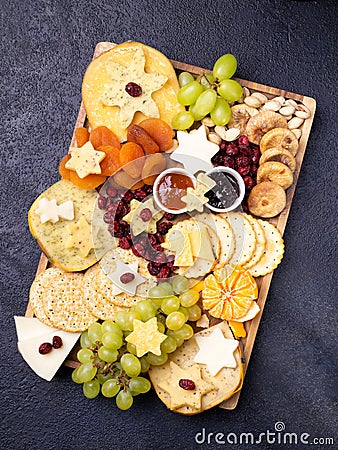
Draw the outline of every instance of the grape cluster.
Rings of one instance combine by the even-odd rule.
[[[242,87],[237,81],[230,79],[236,71],[237,67],[237,59],[231,54],[225,54],[218,59],[214,65],[212,73],[204,73],[195,79],[191,73],[187,72],[180,73],[179,78],[180,89],[178,93],[178,101],[183,105],[189,107],[188,111],[182,111],[175,115],[172,120],[173,128],[177,130],[185,130],[191,127],[195,121],[199,121],[209,114],[215,125],[224,126],[231,120],[231,110],[228,102],[233,102],[239,100],[242,95]]]
[[[178,276],[173,279],[172,283],[164,282],[150,289],[148,294],[149,298],[140,301],[131,308],[117,312],[113,321],[107,320],[101,324],[97,322],[89,326],[88,330],[82,333],[80,339],[81,349],[77,352],[77,357],[81,365],[75,369],[72,374],[73,381],[83,385],[83,392],[86,398],[95,398],[101,392],[106,397],[116,397],[116,406],[122,410],[128,410],[132,405],[134,396],[148,392],[151,387],[150,381],[142,375],[148,371],[151,365],[162,365],[167,361],[169,353],[173,352],[194,334],[193,328],[186,322],[198,320],[201,316],[201,310],[197,303],[199,299],[199,293],[190,288],[189,280],[182,276]],[[140,358],[136,356],[137,350],[135,345],[127,342],[125,338],[133,331],[133,320],[137,319],[146,322],[154,317],[157,318],[158,330],[168,336],[161,344],[161,355],[156,355],[149,351]]]

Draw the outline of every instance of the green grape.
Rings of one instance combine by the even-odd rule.
[[[215,105],[217,97],[217,92],[213,89],[209,88],[204,91],[198,98],[195,104],[195,111],[198,115],[205,116],[212,111]]]
[[[171,330],[175,330],[173,331],[180,329],[185,323],[185,316],[182,312],[174,311],[176,312],[172,312],[167,316],[166,323],[167,327]]]
[[[161,288],[166,290],[167,294],[168,295],[170,296],[174,294],[174,292],[172,286],[169,282],[165,281],[167,282],[163,282],[160,284]]]
[[[185,340],[177,336],[175,331],[169,330],[167,331],[167,335],[175,339],[177,346],[177,348],[183,345],[184,341]]]
[[[142,321],[147,321],[152,318],[155,317],[157,310],[152,304],[149,300],[141,300],[136,304],[135,309],[139,314]]]
[[[157,327],[159,331],[159,332],[164,333],[165,331],[165,325],[161,322],[158,321],[157,323]]]
[[[91,343],[94,344],[101,341],[102,333],[102,328],[100,323],[96,322],[90,325],[88,329],[88,337]]]
[[[195,80],[192,74],[188,72],[181,72],[179,75],[178,79],[180,87],[182,87]]]
[[[177,347],[177,345],[176,341],[173,337],[169,336],[167,336],[165,340],[161,343],[161,352],[164,353],[171,353],[175,351]]]
[[[92,380],[83,384],[83,392],[85,397],[89,399],[93,399],[93,398],[97,397],[100,391],[100,384],[99,382],[96,378]]]
[[[133,331],[134,327],[133,322],[135,319],[140,320],[141,320],[141,316],[139,312],[134,310],[128,310],[130,311],[126,311],[126,323],[127,329],[124,331]]]
[[[118,324],[112,321],[106,320],[108,321],[104,321],[101,326],[102,326],[102,332],[103,334],[108,332],[109,333],[114,333],[119,334],[122,338],[123,334],[123,333],[121,329]]]
[[[213,67],[213,76],[219,80],[220,81],[231,78],[235,73],[237,68],[237,61],[234,55],[230,54],[225,54],[218,58]]]
[[[191,81],[191,82],[180,88],[177,97],[179,103],[186,106],[193,105],[196,101],[200,94],[203,92],[204,88],[199,82],[195,81]]]
[[[117,395],[116,400],[116,404],[119,409],[123,410],[127,410],[132,406],[133,402],[133,398],[130,392],[126,390],[127,391],[120,391]]]
[[[178,297],[174,296],[173,296],[163,299],[161,306],[162,311],[167,315],[170,314],[170,313],[178,310],[180,306],[180,302]]]
[[[132,377],[129,382],[129,389],[134,392],[143,394],[148,392],[151,388],[151,384],[149,380],[143,377]]]
[[[183,313],[185,317],[185,320],[188,321],[189,319],[189,313],[186,307],[179,306],[181,307],[178,310],[178,311]]]
[[[200,115],[196,113],[195,108],[195,104],[189,107],[189,111],[193,116],[195,120],[195,121],[199,121],[205,117],[204,115]]]
[[[141,364],[139,359],[134,355],[130,353],[125,353],[121,358],[120,362],[121,362],[122,369],[126,372],[127,375],[131,377],[139,375],[141,371]]]
[[[189,281],[186,277],[182,276],[176,276],[173,280],[172,285],[173,291],[174,289],[175,294],[180,294],[188,290],[189,290],[190,285]]]
[[[78,380],[82,383],[90,381],[95,377],[97,370],[96,366],[95,368],[91,363],[85,363],[80,366],[77,370],[77,376]]]
[[[78,369],[80,368],[77,368],[73,370],[72,373],[71,378],[72,376],[72,381],[78,384],[82,384],[82,380],[81,382],[78,378]]]
[[[90,349],[86,348],[81,348],[77,353],[77,358],[79,361],[80,362],[84,364],[85,363],[92,362],[94,354]]]
[[[169,295],[168,294],[166,287],[167,286],[163,286],[164,284],[165,283],[160,283],[162,284],[153,287],[149,289],[148,294],[149,298],[150,298],[153,300],[160,298],[161,299]]]
[[[189,128],[193,125],[194,121],[194,116],[188,111],[181,111],[175,115],[172,119],[172,125],[175,130],[185,130]]]
[[[179,297],[181,305],[185,307],[189,307],[193,305],[198,302],[199,298],[199,294],[198,292],[193,290],[189,290],[181,294]]]
[[[140,360],[141,364],[141,373],[145,373],[149,371],[150,365],[146,357],[147,356],[142,356]]]
[[[118,349],[123,345],[123,341],[121,335],[116,333],[117,332],[107,332],[102,335],[102,344],[106,347],[112,349]]]
[[[121,386],[118,381],[117,379],[109,379],[102,384],[101,391],[104,397],[111,398],[115,396],[120,390]]]
[[[101,360],[109,363],[114,362],[117,360],[118,356],[118,352],[114,349],[109,348],[105,346],[101,346],[98,351],[98,355]]]
[[[206,87],[210,87],[214,81],[214,76],[210,73],[203,73],[205,74],[201,74],[197,79],[202,85]]]
[[[80,344],[82,348],[86,348],[90,346],[91,344],[91,343],[88,336],[88,330],[87,330],[81,333],[80,341]]]
[[[124,330],[122,331],[128,330],[129,320],[128,316],[127,318],[128,311],[122,310],[120,311],[118,311],[115,316],[115,322],[117,323],[121,330]]]
[[[220,85],[217,90],[218,94],[228,101],[234,102],[235,101],[239,100],[242,96],[243,92],[242,87],[237,81],[228,79],[224,79],[220,84]]]
[[[159,356],[152,353],[153,352],[148,352],[147,357],[146,355],[147,360],[151,366],[152,365],[159,366],[165,364],[168,358],[168,354],[164,353],[163,353],[160,355]]]
[[[197,321],[201,316],[201,308],[196,304],[188,308],[187,307],[189,314],[189,320],[192,321]]]
[[[134,355],[138,354],[137,353],[137,349],[135,345],[128,342],[126,347],[129,353],[130,353]]]
[[[109,371],[107,374],[103,374],[98,371],[96,375],[96,377],[100,383],[100,384],[104,384],[107,380],[109,380],[113,378],[113,376]]]
[[[184,324],[179,330],[174,331],[174,336],[180,339],[187,340],[191,338],[194,334],[193,328],[189,325],[188,324]]]
[[[215,125],[222,126],[226,124],[230,121],[231,117],[231,109],[227,101],[223,98],[219,97],[220,98],[217,98],[215,106],[213,110],[211,111],[210,116],[213,121],[214,121]]]

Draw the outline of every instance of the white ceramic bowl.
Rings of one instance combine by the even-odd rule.
[[[193,183],[193,186],[196,187],[196,179],[191,173],[186,170],[182,168],[170,168],[160,173],[155,180],[153,187],[153,195],[155,202],[160,209],[166,212],[173,214],[179,214],[187,212],[186,208],[177,209],[177,210],[170,209],[164,206],[161,202],[158,195],[158,186],[160,181],[165,175],[175,173],[181,174],[185,175],[191,179]]]
[[[232,176],[236,180],[239,187],[239,196],[237,199],[230,207],[221,209],[222,208],[217,208],[213,206],[208,203],[205,204],[211,211],[218,212],[228,212],[238,208],[243,200],[245,193],[245,185],[243,179],[239,173],[235,170],[231,168],[223,166],[218,166],[205,173],[209,175],[213,173],[218,172],[226,173]]]

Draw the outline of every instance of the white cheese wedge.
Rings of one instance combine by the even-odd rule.
[[[16,315],[15,320],[18,338],[18,348],[23,358],[26,362],[36,374],[47,381],[51,380],[66,358],[76,343],[81,333],[72,333],[46,326],[34,318],[18,317]],[[41,344],[47,342],[52,343],[53,336],[58,336],[62,339],[63,345],[58,349],[54,349],[49,353],[42,356],[39,352],[39,348]]]

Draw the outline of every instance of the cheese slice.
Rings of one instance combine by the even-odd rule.
[[[60,331],[56,328],[50,327],[42,323],[39,319],[35,318],[31,318],[22,316],[14,316],[15,323],[18,341],[21,341],[33,338],[37,336],[41,336],[47,332],[57,332]]]
[[[47,381],[51,381],[51,380],[66,358],[76,343],[81,333],[71,333],[60,330],[54,331],[45,332],[45,334],[18,341],[18,348],[23,358],[26,362],[36,374]],[[45,355],[41,355],[38,350],[40,345],[45,342],[49,342],[52,343],[53,336],[57,336],[61,337],[63,343],[62,347],[58,349],[54,349],[49,353]]]
[[[191,247],[193,257],[204,259],[210,261],[214,261],[215,257],[213,252],[209,234],[207,228],[201,224],[198,229],[194,230],[189,233],[189,236]]]
[[[193,256],[191,246],[191,244],[188,233],[184,233],[183,238],[183,246],[182,250],[177,252],[175,258],[174,265],[177,266],[182,267],[182,266],[186,267],[191,266],[194,264]]]

